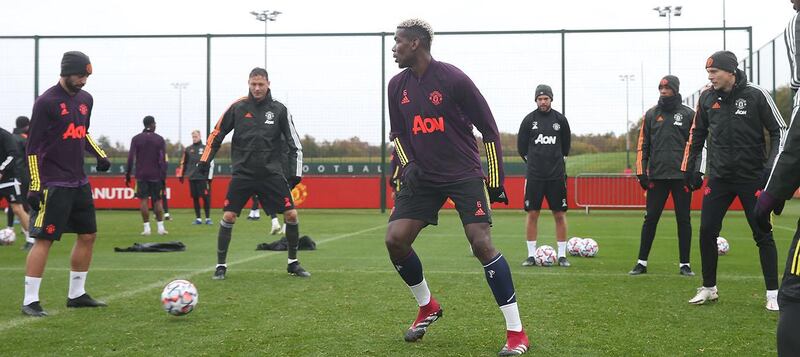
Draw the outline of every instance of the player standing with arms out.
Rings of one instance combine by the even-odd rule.
[[[797,49],[800,40],[800,0],[792,0],[793,7],[796,12],[783,33],[792,72],[790,86],[795,93],[794,97],[791,123],[783,149],[776,159],[766,186],[759,196],[755,209],[755,214],[762,230],[768,231],[772,230],[771,221],[771,213],[781,214],[785,200],[791,198],[800,185],[800,129],[800,125],[796,121],[800,120],[800,96],[797,92],[800,87],[800,60]],[[778,357],[800,356],[800,339],[796,338],[800,327],[800,221],[789,248],[783,277],[778,294],[778,302],[780,309],[777,331],[777,347]]]
[[[143,221],[143,230],[141,235],[151,235],[151,229],[149,221],[148,201],[152,198],[154,202],[154,209],[157,222],[158,234],[162,235],[169,234],[164,226],[161,199],[164,190],[163,183],[167,165],[165,153],[166,149],[165,140],[159,135],[155,133],[156,123],[152,116],[146,116],[143,120],[144,130],[132,138],[127,162],[125,180],[126,187],[130,185],[132,171],[135,160],[136,197],[140,199],[140,211]]]
[[[524,208],[527,212],[526,229],[526,239],[528,255],[522,266],[534,266],[538,231],[538,220],[543,199],[546,198],[555,220],[556,230],[558,265],[565,267],[571,266],[566,257],[567,216],[567,196],[565,160],[569,153],[571,142],[571,131],[566,117],[551,107],[554,93],[549,85],[541,84],[535,89],[535,99],[538,109],[526,115],[520,126],[517,145],[519,154],[527,164],[525,188]]]
[[[475,255],[484,267],[487,281],[506,321],[507,341],[499,355],[518,355],[527,352],[529,343],[520,318],[510,269],[506,260],[493,246],[490,235],[491,215],[490,202],[509,202],[503,186],[502,154],[498,131],[492,114],[485,100],[470,78],[455,66],[434,60],[430,53],[433,32],[427,22],[412,18],[398,25],[392,50],[396,61],[404,70],[392,78],[388,86],[388,94],[391,129],[390,138],[394,141],[398,157],[403,168],[402,189],[396,193],[395,207],[390,217],[386,235],[386,245],[393,265],[412,292],[419,306],[418,316],[405,334],[405,341],[412,342],[422,339],[430,324],[442,316],[442,310],[438,302],[432,297],[424,276],[421,262],[411,245],[426,225],[438,223],[438,211],[449,196],[454,202]],[[473,126],[482,133],[489,164],[488,176],[484,182]]]
[[[708,183],[703,192],[700,233],[700,248],[703,278],[703,284],[689,303],[701,304],[718,299],[717,278],[718,251],[716,242],[727,209],[736,197],[740,199],[755,242],[759,249],[760,263],[766,287],[766,309],[773,311],[778,311],[777,296],[778,283],[777,270],[777,253],[772,233],[759,228],[753,212],[758,193],[764,187],[771,168],[785,137],[786,126],[771,97],[767,91],[747,81],[746,74],[737,68],[738,61],[733,53],[728,51],[720,51],[711,55],[706,62],[706,70],[711,84],[701,92],[681,169],[686,173],[686,185],[693,190],[702,187],[702,174],[697,161],[708,138],[707,167]],[[765,129],[769,133],[770,151],[766,148]]]
[[[72,251],[67,307],[74,308],[107,306],[102,302],[95,300],[85,292],[85,283],[92,256],[93,247],[96,237],[96,225],[95,208],[88,179],[84,171],[84,153],[89,153],[97,158],[97,171],[107,172],[111,164],[105,153],[89,134],[93,97],[82,89],[93,70],[88,56],[78,51],[70,51],[63,54],[59,83],[45,91],[34,103],[27,146],[27,152],[31,178],[31,184],[28,200],[33,211],[31,233],[35,242],[28,255],[26,264],[25,291],[22,312],[28,316],[40,317],[48,315],[40,305],[39,290],[49,251],[54,241],[60,240],[62,233],[77,233],[77,239]]]
[[[184,183],[185,177],[189,178],[190,194],[192,198],[196,218],[193,224],[198,225],[202,224],[200,209],[200,199],[203,199],[203,208],[205,215],[205,224],[209,225],[213,224],[210,218],[210,183],[213,176],[213,162],[211,165],[208,174],[204,175],[197,170],[197,164],[205,150],[205,146],[202,142],[201,135],[199,130],[195,130],[191,132],[193,144],[186,148],[180,163],[178,177],[180,183]]]
[[[298,215],[293,202],[291,189],[301,181],[302,169],[302,147],[287,107],[272,98],[267,70],[255,67],[248,76],[249,95],[234,102],[221,117],[209,137],[203,154],[197,166],[201,173],[206,174],[209,169],[209,163],[215,156],[228,132],[235,131],[231,143],[232,179],[229,185],[218,236],[217,264],[213,279],[218,280],[225,279],[227,270],[226,258],[232,235],[232,228],[244,205],[254,194],[258,196],[262,206],[284,214],[288,247],[288,259],[287,272],[292,275],[302,277],[311,276],[300,264],[297,258],[299,235]],[[289,145],[288,162],[292,176],[284,179],[282,163],[283,145]]]
[[[679,274],[686,276],[695,276],[690,267],[691,227],[690,207],[691,201],[691,191],[685,184],[681,167],[684,151],[688,141],[689,133],[695,113],[692,109],[682,104],[682,98],[679,92],[680,81],[677,76],[667,75],[661,79],[658,86],[660,97],[657,105],[646,112],[641,125],[637,148],[636,173],[639,184],[646,193],[646,212],[641,232],[638,262],[628,274],[638,275],[647,273],[647,261],[655,237],[657,225],[669,195],[672,195],[678,230],[679,254]]]
[[[28,133],[30,122],[29,118],[24,116],[19,116],[16,120],[13,135],[16,145],[16,150],[20,156],[19,160],[15,160],[16,166],[16,177],[21,181],[20,189],[21,191],[18,197],[25,211],[27,216],[30,211],[30,207],[27,201],[27,195],[30,184],[30,175],[27,160],[25,156]],[[33,246],[34,238],[30,237],[28,228],[26,228],[29,223],[29,219],[21,220],[18,222],[22,225],[25,236],[26,242],[21,249],[27,251]],[[7,218],[9,227],[12,227],[16,216],[13,209],[9,209]]]

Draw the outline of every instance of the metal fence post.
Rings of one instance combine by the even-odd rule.
[[[562,105],[562,114],[566,115],[566,82],[565,75],[566,71],[565,64],[565,31],[563,28],[561,31],[561,79],[562,93],[561,97]]]
[[[206,39],[207,54],[206,79],[206,137],[210,136],[211,128],[211,88],[210,84],[211,78],[211,34],[206,34]]]
[[[386,73],[385,59],[386,53],[386,46],[385,42],[386,36],[385,32],[380,34],[381,42],[381,91],[381,130],[381,178],[379,186],[380,190],[380,203],[381,213],[385,213],[387,205],[386,188],[386,109],[386,100],[387,96],[386,91],[386,85],[385,81]]]
[[[40,55],[39,51],[40,39],[38,35],[34,37],[34,99],[38,98],[39,94],[39,61]]]

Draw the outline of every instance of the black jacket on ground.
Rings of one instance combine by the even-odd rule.
[[[734,183],[758,181],[764,178],[765,168],[771,167],[786,135],[786,125],[769,93],[765,89],[748,82],[744,72],[737,68],[736,81],[730,94],[714,90],[709,84],[700,94],[689,140],[686,147],[681,171],[692,171],[708,137],[707,176]],[[764,131],[768,131],[770,140],[770,148],[768,152]]]
[[[637,147],[636,170],[636,175],[647,175],[649,179],[683,179],[684,175],[681,171],[681,166],[693,119],[695,112],[690,108],[679,103],[681,97],[677,96],[677,104],[673,109],[661,103],[653,107],[646,112],[640,130]]]
[[[521,123],[517,140],[518,153],[527,163],[526,177],[530,180],[563,180],[566,173],[565,162],[564,158],[568,156],[571,142],[571,132],[567,119],[559,112],[553,109],[545,113],[537,109],[526,116]]]

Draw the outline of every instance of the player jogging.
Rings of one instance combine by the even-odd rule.
[[[766,287],[766,309],[778,311],[777,296],[778,283],[777,270],[777,253],[772,233],[758,227],[753,211],[758,194],[765,184],[773,163],[785,136],[786,126],[769,93],[765,90],[747,81],[746,74],[737,68],[738,61],[733,53],[728,51],[720,51],[713,54],[707,59],[705,67],[711,84],[701,92],[681,169],[686,172],[687,184],[692,190],[702,186],[702,175],[697,168],[697,160],[708,137],[707,166],[708,183],[703,192],[700,232],[700,247],[703,283],[689,304],[701,304],[718,299],[717,280],[718,249],[716,242],[727,209],[736,197],[740,199],[755,242],[758,247],[761,267]],[[769,132],[770,150],[766,146],[764,131]]]
[[[526,352],[529,345],[519,314],[510,268],[504,257],[493,246],[490,235],[491,215],[490,202],[508,202],[503,185],[502,154],[498,131],[492,114],[485,100],[470,78],[455,66],[434,60],[430,53],[433,32],[427,22],[412,18],[399,24],[395,33],[393,50],[395,60],[404,70],[392,78],[388,86],[389,109],[391,128],[390,136],[395,144],[397,155],[403,168],[402,189],[397,192],[394,210],[390,216],[385,240],[392,264],[409,287],[419,306],[417,317],[405,334],[405,341],[412,342],[421,340],[430,325],[442,316],[442,308],[431,294],[424,276],[421,262],[411,245],[426,225],[438,223],[438,211],[449,196],[453,200],[475,255],[484,267],[485,276],[506,321],[507,341],[499,355],[518,355]],[[474,125],[482,134],[489,164],[488,175],[485,182],[473,130]]]
[[[569,155],[571,140],[571,132],[566,116],[552,108],[553,91],[550,86],[543,84],[536,87],[535,94],[536,110],[528,114],[523,120],[519,128],[517,145],[519,154],[527,164],[525,187],[524,208],[527,212],[526,227],[526,240],[528,255],[522,266],[534,266],[538,231],[538,220],[543,199],[546,199],[555,219],[558,265],[565,267],[571,266],[566,257],[567,216],[567,195],[565,159]]]
[[[690,215],[691,191],[685,184],[684,175],[680,168],[695,112],[690,108],[682,104],[682,98],[679,92],[680,81],[677,76],[667,75],[660,80],[658,88],[660,95],[658,104],[646,112],[641,125],[637,148],[636,173],[639,184],[646,193],[646,212],[641,232],[638,262],[628,274],[638,275],[647,273],[648,258],[655,237],[657,225],[664,208],[668,195],[672,195],[678,230],[679,256],[679,274],[686,276],[694,276],[690,266],[691,234],[691,219]]]
[[[35,242],[28,255],[26,265],[25,290],[22,311],[26,315],[39,317],[48,315],[40,305],[39,289],[48,255],[53,242],[59,240],[63,233],[77,233],[77,239],[72,251],[67,307],[74,308],[106,306],[106,304],[90,297],[85,291],[85,283],[92,256],[93,246],[96,236],[96,225],[95,208],[88,179],[84,171],[84,154],[89,153],[97,158],[97,170],[103,172],[110,168],[110,163],[104,152],[89,134],[90,118],[93,105],[93,97],[82,89],[92,71],[90,60],[84,53],[71,51],[63,54],[59,83],[49,89],[36,99],[32,113],[27,148],[31,179],[28,201],[33,211],[31,233]]]
[[[229,107],[219,120],[207,141],[205,150],[197,166],[201,173],[207,174],[210,162],[218,151],[224,138],[229,132],[235,131],[231,143],[232,179],[229,185],[218,236],[217,264],[213,279],[218,280],[225,279],[227,271],[226,257],[236,219],[249,198],[256,194],[264,208],[284,214],[288,247],[288,274],[305,278],[311,276],[300,264],[297,258],[297,253],[299,238],[299,228],[297,212],[292,198],[291,189],[301,181],[302,169],[302,147],[287,107],[272,98],[267,70],[260,68],[255,68],[250,72],[248,82],[250,95],[241,98]],[[284,179],[281,158],[283,154],[283,145],[289,145],[288,162],[292,176]]]

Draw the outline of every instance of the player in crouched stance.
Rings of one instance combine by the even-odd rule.
[[[393,265],[412,292],[419,306],[417,317],[405,334],[405,341],[412,342],[422,339],[430,325],[442,316],[442,307],[431,294],[424,276],[421,262],[411,245],[426,225],[438,223],[438,211],[449,196],[454,202],[475,255],[484,267],[486,279],[506,320],[507,342],[500,352],[500,356],[519,355],[527,351],[529,343],[521,322],[510,269],[506,259],[493,247],[490,235],[491,217],[490,202],[509,202],[503,187],[502,154],[498,131],[492,114],[485,100],[470,78],[455,66],[433,60],[430,49],[433,34],[429,23],[414,18],[398,24],[393,50],[395,60],[404,70],[389,81],[388,92],[391,134],[399,161],[403,168],[402,187],[396,194],[395,207],[390,217],[386,235],[386,245]],[[473,125],[482,133],[489,164],[488,177],[484,180],[476,141],[472,131]]]

